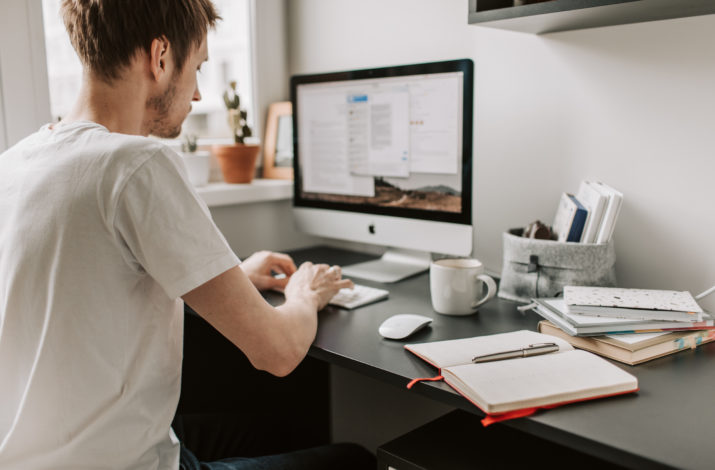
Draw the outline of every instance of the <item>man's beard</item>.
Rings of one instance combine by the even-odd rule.
[[[149,124],[149,134],[163,138],[175,138],[179,136],[181,132],[181,125],[183,121],[177,124],[169,121],[171,108],[175,98],[176,92],[176,86],[172,83],[164,93],[158,96],[150,97],[147,101],[147,108],[154,110],[154,117]]]

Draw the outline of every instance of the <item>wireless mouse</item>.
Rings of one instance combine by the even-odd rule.
[[[386,319],[380,326],[378,330],[379,334],[385,338],[394,339],[402,339],[407,337],[426,326],[434,320],[432,318],[420,315],[412,314],[398,314]]]

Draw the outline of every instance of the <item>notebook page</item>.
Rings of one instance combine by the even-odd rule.
[[[442,374],[447,382],[480,406],[486,413],[496,413],[594,397],[637,389],[637,381],[635,377],[596,355],[581,350],[574,350],[563,354],[548,354],[539,356],[478,364],[459,365],[442,370]]]
[[[527,347],[531,344],[554,342],[559,346],[560,352],[574,349],[567,341],[560,338],[526,330],[505,333],[468,338],[406,345],[407,349],[434,365],[440,368],[461,364],[471,364],[473,357],[478,356]]]

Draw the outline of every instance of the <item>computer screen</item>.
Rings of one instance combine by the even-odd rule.
[[[293,107],[294,171],[295,179],[294,205],[298,226],[307,232],[319,235],[427,252],[470,254],[472,243],[472,119],[473,63],[468,59],[319,74],[293,76],[291,82],[291,96]]]

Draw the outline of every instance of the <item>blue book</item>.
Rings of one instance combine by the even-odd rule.
[[[588,211],[573,194],[563,193],[559,205],[553,226],[553,230],[557,236],[557,240],[561,242],[580,242],[585,228],[588,216]]]
[[[568,196],[577,207],[574,215],[569,233],[566,242],[580,242],[588,216],[588,211],[579,201],[574,195],[569,194]]]

